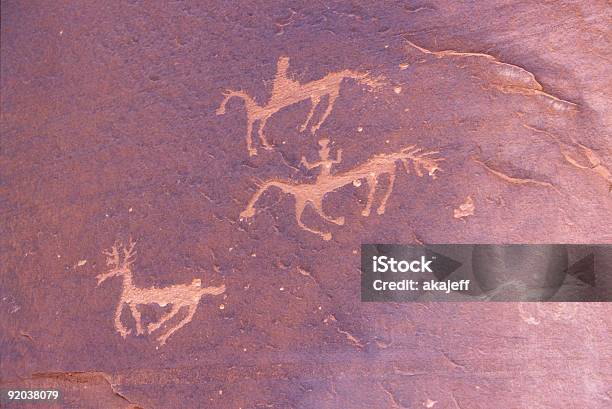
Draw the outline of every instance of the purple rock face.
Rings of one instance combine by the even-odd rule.
[[[500,248],[488,245],[474,247],[472,265],[477,283],[482,290],[491,292],[497,296],[517,294],[517,300],[528,301],[545,301],[550,299],[559,289],[566,279],[568,267],[569,267],[567,249],[552,245],[544,245],[528,247],[521,246]]]
[[[3,2],[1,17],[1,117],[0,389],[59,389],[63,398],[52,407],[83,408],[606,408],[612,405],[611,307],[603,303],[360,303],[360,244],[365,243],[612,243],[612,125],[609,4],[590,0],[581,2],[491,1],[477,4],[453,2],[200,2]],[[599,278],[612,285],[610,275]]]

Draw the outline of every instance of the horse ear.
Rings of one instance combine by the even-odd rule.
[[[279,71],[282,70],[287,70],[289,66],[289,57],[285,56],[281,56],[277,61],[277,68]]]

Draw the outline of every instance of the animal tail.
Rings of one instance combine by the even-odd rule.
[[[219,107],[217,108],[216,113],[217,115],[221,115],[225,114],[226,110],[226,105],[229,100],[233,97],[239,97],[241,96],[238,91],[234,91],[228,89],[222,92],[222,94],[224,97]]]
[[[201,289],[201,294],[204,295],[219,295],[225,292],[226,288],[224,284],[220,285],[222,286],[214,287],[205,287]]]
[[[285,182],[273,180],[268,180],[268,181],[258,184],[258,189],[252,196],[247,204],[247,207],[240,214],[240,218],[249,218],[255,216],[255,207],[254,207],[256,203],[264,192],[271,187],[277,187],[282,191],[286,193],[296,195],[295,186]]]

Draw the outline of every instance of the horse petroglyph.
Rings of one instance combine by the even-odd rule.
[[[117,305],[114,317],[115,330],[124,338],[131,333],[130,329],[126,328],[121,321],[121,314],[125,306],[129,307],[131,314],[135,321],[137,335],[145,334],[141,319],[141,313],[138,308],[139,305],[157,304],[162,307],[170,305],[171,309],[162,316],[158,322],[148,324],[146,329],[149,334],[153,333],[178,314],[183,307],[187,308],[185,317],[157,338],[161,346],[165,344],[168,338],[178,330],[191,321],[195,313],[201,298],[205,295],[219,295],[225,292],[225,286],[213,287],[202,287],[201,279],[195,279],[189,284],[179,284],[161,288],[152,287],[146,288],[139,288],[134,285],[132,279],[132,265],[134,261],[134,250],[135,242],[131,241],[126,247],[120,243],[116,243],[111,250],[103,252],[107,257],[107,264],[110,270],[97,276],[98,286],[109,277],[122,276],[123,280],[123,286],[119,301]]]
[[[285,193],[295,196],[295,215],[297,223],[302,229],[318,235],[325,240],[331,240],[331,233],[318,231],[305,225],[301,218],[306,205],[311,205],[318,215],[327,221],[339,225],[344,225],[344,217],[334,218],[326,214],[323,209],[322,204],[325,195],[347,185],[352,184],[358,185],[361,180],[365,180],[369,187],[369,191],[366,206],[362,212],[362,216],[369,216],[372,206],[379,178],[383,173],[389,175],[389,182],[385,193],[377,209],[379,215],[384,214],[387,201],[393,190],[398,162],[402,164],[409,174],[411,162],[418,177],[424,176],[423,170],[427,171],[432,178],[436,177],[435,172],[439,170],[439,162],[444,159],[432,157],[438,151],[424,151],[412,145],[405,147],[398,152],[374,155],[366,162],[350,170],[337,174],[332,174],[331,169],[333,165],[341,162],[341,152],[339,148],[335,159],[330,159],[329,140],[323,139],[319,141],[320,148],[319,152],[320,160],[310,164],[303,156],[301,164],[308,169],[320,168],[320,171],[314,183],[296,184],[288,181],[278,180],[269,180],[263,183],[249,201],[245,210],[240,213],[241,219],[255,216],[255,205],[263,193],[271,187],[276,187]]]
[[[227,102],[235,96],[244,100],[247,117],[246,144],[250,156],[258,154],[253,145],[252,136],[254,125],[258,122],[256,130],[261,144],[267,149],[272,148],[265,135],[264,129],[269,118],[280,110],[284,108],[305,100],[310,100],[311,104],[310,110],[305,120],[301,125],[300,129],[301,133],[307,128],[312,119],[315,112],[323,97],[328,96],[327,107],[316,124],[311,125],[310,130],[313,135],[329,116],[340,93],[340,87],[343,79],[352,79],[373,89],[378,88],[381,84],[379,80],[371,77],[368,73],[346,70],[330,73],[320,79],[305,83],[294,80],[288,76],[289,57],[279,57],[277,64],[277,72],[273,84],[272,95],[267,104],[261,106],[249,95],[242,91],[227,90],[223,93],[224,97],[219,107],[216,111],[217,115],[225,114]]]

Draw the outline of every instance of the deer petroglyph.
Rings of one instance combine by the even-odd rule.
[[[141,319],[141,311],[137,308],[141,305],[157,304],[162,307],[171,306],[170,310],[163,315],[158,322],[148,324],[146,329],[149,334],[153,333],[174,317],[185,307],[187,308],[185,317],[174,325],[170,326],[168,330],[157,338],[161,345],[165,344],[168,338],[178,330],[191,321],[195,313],[201,298],[205,295],[219,295],[225,292],[225,286],[213,287],[201,287],[201,279],[195,279],[189,284],[179,284],[161,288],[152,287],[144,288],[136,287],[132,280],[132,267],[135,253],[134,249],[135,243],[130,240],[129,244],[125,247],[120,243],[116,243],[111,250],[103,252],[107,258],[107,264],[110,270],[97,276],[98,286],[109,277],[122,276],[123,280],[122,292],[114,314],[114,323],[116,331],[124,338],[132,331],[124,326],[121,319],[121,315],[125,306],[129,307],[131,314],[135,321],[137,335],[145,334]]]
[[[325,195],[347,185],[363,180],[368,184],[369,191],[366,205],[362,212],[362,216],[369,216],[374,199],[379,177],[385,174],[389,176],[388,186],[377,209],[379,215],[384,213],[387,201],[392,192],[396,176],[397,164],[401,163],[409,174],[411,161],[416,174],[421,178],[425,169],[432,178],[436,177],[435,172],[439,170],[439,162],[444,159],[431,157],[439,152],[435,151],[423,151],[413,145],[403,148],[399,152],[375,155],[364,163],[350,170],[336,174],[331,174],[331,167],[335,164],[340,163],[342,150],[338,150],[335,160],[329,157],[330,150],[327,139],[323,139],[319,142],[320,148],[319,152],[320,160],[310,164],[303,156],[301,163],[308,169],[320,168],[320,172],[314,183],[296,184],[288,181],[278,180],[268,180],[262,184],[249,201],[245,210],[240,213],[241,219],[255,216],[255,205],[263,193],[270,188],[275,187],[285,193],[295,196],[295,215],[297,223],[302,229],[318,235],[325,240],[331,240],[331,233],[318,231],[305,225],[301,220],[302,214],[307,205],[311,205],[315,212],[326,221],[339,225],[344,225],[344,217],[334,218],[326,214],[323,209],[322,204]]]
[[[328,97],[327,106],[320,118],[310,129],[312,134],[316,132],[329,116],[340,93],[340,87],[343,79],[351,79],[375,89],[381,85],[378,79],[372,78],[368,73],[346,70],[330,73],[318,80],[304,83],[291,79],[288,75],[289,57],[280,57],[277,63],[277,72],[273,84],[272,96],[264,106],[260,106],[251,96],[242,91],[227,90],[223,93],[224,97],[219,107],[216,111],[217,115],[225,114],[227,102],[235,96],[244,100],[247,117],[246,144],[250,156],[258,154],[253,145],[252,136],[254,124],[258,122],[256,131],[262,145],[267,149],[273,148],[265,137],[264,129],[269,118],[280,110],[284,108],[305,100],[310,100],[311,104],[310,110],[300,129],[301,133],[307,128],[312,119],[316,109],[324,96]]]

